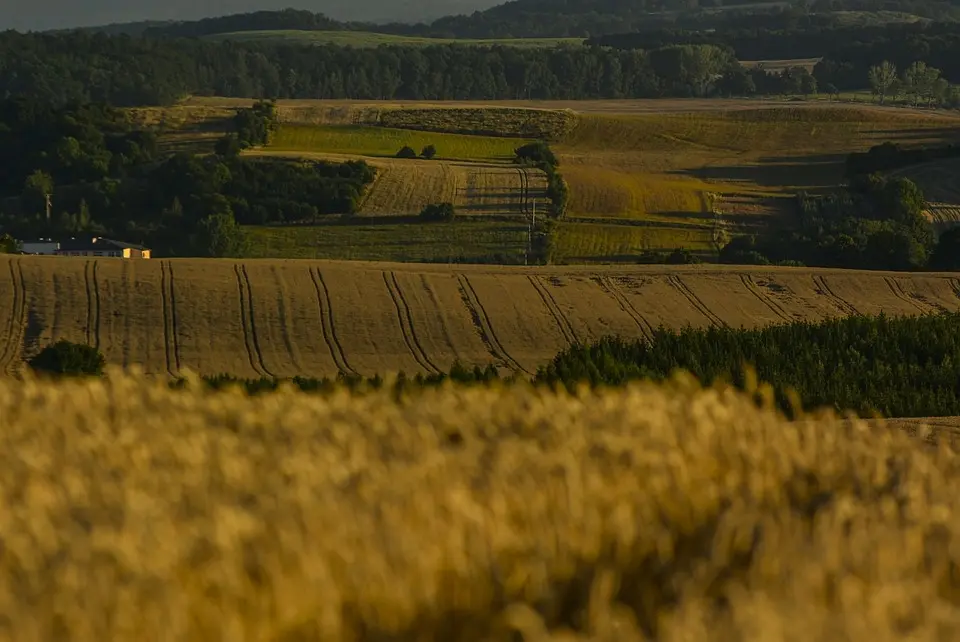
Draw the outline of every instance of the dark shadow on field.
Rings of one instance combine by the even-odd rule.
[[[41,345],[41,338],[45,327],[35,309],[31,306],[28,310],[27,315],[27,319],[24,332],[23,344],[20,348],[22,357],[28,359],[39,352],[44,346]]]
[[[809,156],[779,157],[763,157],[748,164],[730,165],[713,165],[691,169],[675,170],[669,173],[688,176],[704,180],[731,183],[743,183],[772,188],[776,187],[793,186],[809,189],[833,187],[842,183],[845,177],[845,154],[817,154]]]
[[[960,121],[959,119],[956,127],[935,127],[927,128],[923,127],[907,128],[898,129],[893,131],[881,131],[872,133],[869,138],[882,140],[932,138],[942,139],[942,144],[960,141]],[[916,145],[923,145],[919,141]]]

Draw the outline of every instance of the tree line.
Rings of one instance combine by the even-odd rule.
[[[708,95],[714,79],[738,64],[729,51],[712,46],[672,46],[651,50],[615,50],[597,47],[566,46],[553,48],[475,47],[456,45],[434,45],[425,47],[383,46],[374,49],[289,44],[214,42],[186,39],[164,40],[80,33],[54,34],[20,34],[12,32],[0,34],[0,96],[27,97],[56,106],[72,103],[104,103],[116,106],[167,105],[191,94],[254,98],[413,100],[584,99]]]
[[[309,220],[355,212],[364,189],[374,178],[374,169],[362,161],[332,162],[240,157],[241,146],[265,143],[274,124],[275,108],[270,102],[239,110],[234,122],[236,130],[217,145],[217,153],[206,157],[184,153],[165,155],[158,150],[154,134],[137,129],[121,110],[101,105],[68,105],[61,108],[28,99],[0,100],[0,232],[17,238],[58,237],[83,233],[100,234],[147,244],[160,254],[195,256],[233,256],[242,254],[243,236],[238,226]],[[47,217],[48,196],[51,207]]]

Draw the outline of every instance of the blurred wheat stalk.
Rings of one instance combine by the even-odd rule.
[[[0,640],[107,642],[503,640],[689,641],[960,640],[960,518],[960,467],[949,449],[925,450],[904,434],[827,416],[790,424],[729,389],[702,389],[682,378],[668,386],[636,385],[624,390],[563,395],[519,387],[431,390],[397,401],[384,393],[312,397],[290,391],[258,397],[169,390],[161,384],[113,372],[105,381],[57,383],[0,381]]]

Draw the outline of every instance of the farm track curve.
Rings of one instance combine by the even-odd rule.
[[[332,307],[332,303],[329,291],[319,268],[312,267],[308,269],[315,291],[324,339],[333,360],[337,367],[340,374],[351,376],[358,376],[358,372],[350,366],[346,358],[343,347],[337,336]]]
[[[23,342],[27,318],[26,293],[25,281],[20,260],[14,259],[9,262],[8,266],[13,292],[13,299],[8,329],[3,351],[0,355],[0,373],[15,374],[17,367],[17,363]]]
[[[825,276],[821,275],[814,275],[813,280],[819,292],[829,298],[837,308],[841,310],[844,314],[851,315],[861,314],[856,307],[835,293],[827,282]]]
[[[884,277],[884,280],[895,297],[903,301],[923,314],[929,313],[935,311],[932,307],[927,304],[923,304],[913,297],[904,291],[902,285],[895,279],[891,277]]]
[[[528,374],[534,374],[521,366],[505,349],[497,337],[490,320],[477,295],[475,290],[465,275],[459,274],[458,279],[464,298],[464,303],[468,308],[484,343],[493,357],[504,362],[505,365],[516,372],[524,372]]]
[[[404,342],[417,363],[429,373],[436,374],[441,374],[442,370],[431,361],[417,335],[412,314],[408,303],[403,294],[394,272],[383,271],[382,277],[394,305]]]
[[[570,322],[559,307],[555,299],[543,283],[539,276],[529,275],[528,279],[555,320],[559,329],[567,342],[572,345],[579,343],[579,339],[575,330]]]
[[[240,305],[241,321],[248,358],[251,366],[258,375],[270,377],[270,373],[265,366],[256,331],[253,307],[253,300],[252,290],[245,267],[241,264],[236,264],[234,268],[236,276]]]
[[[764,294],[750,275],[741,274],[740,278],[746,289],[777,316],[787,323],[795,321],[779,304],[772,300],[769,296]]]
[[[649,321],[642,315],[623,293],[619,285],[610,277],[598,277],[596,281],[602,290],[611,296],[618,304],[621,309],[629,315],[636,324],[645,338],[649,341],[652,341],[655,331],[655,329]]]
[[[669,283],[702,314],[716,327],[726,327],[729,325],[710,310],[698,296],[676,275],[671,275],[668,279]]]

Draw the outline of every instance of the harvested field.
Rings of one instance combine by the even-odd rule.
[[[826,413],[791,423],[730,388],[643,384],[575,396],[516,387],[430,390],[399,401],[387,393],[322,397],[294,393],[252,397],[165,389],[162,383],[110,374],[107,379],[51,383],[0,379],[0,496],[5,497],[0,594],[6,641],[140,642],[233,640],[505,642],[518,639],[557,642],[680,640],[774,642],[823,639],[932,642],[960,637],[953,596],[960,590],[955,542],[960,535],[960,470],[953,448],[930,449],[903,432],[921,432],[912,420],[899,432],[888,424],[843,420]]]
[[[303,45],[332,45],[373,48],[383,45],[404,46],[426,46],[454,44],[468,46],[501,46],[525,48],[550,48],[563,44],[579,45],[583,43],[583,38],[518,38],[472,39],[437,38],[397,35],[373,32],[355,31],[267,30],[246,31],[214,34],[203,37],[208,40]]]
[[[630,266],[530,267],[425,265],[358,262],[171,259],[144,261],[0,256],[0,323],[4,327],[0,367],[11,373],[46,344],[62,339],[99,345],[112,365],[139,365],[150,375],[171,375],[186,369],[209,375],[224,373],[240,376],[332,376],[340,372],[364,375],[446,371],[456,358],[468,365],[495,364],[508,370],[532,372],[570,343],[593,341],[609,333],[629,338],[646,337],[656,327],[723,325],[741,327],[859,313],[901,315],[960,309],[960,283],[954,274],[914,274],[796,268],[717,266]]]

